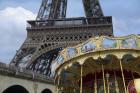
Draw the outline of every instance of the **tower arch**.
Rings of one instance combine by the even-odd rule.
[[[51,93],[53,92],[49,89],[45,89],[40,93]]]
[[[29,93],[27,89],[26,89],[22,86],[18,85],[14,85],[12,86],[11,86],[4,90],[2,93]]]

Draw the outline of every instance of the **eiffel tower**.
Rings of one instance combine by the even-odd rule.
[[[85,17],[67,18],[66,19],[67,4],[67,0],[43,0],[37,16],[36,20],[31,20],[26,22],[28,23],[27,30],[27,37],[26,39],[14,57],[11,62],[11,66],[12,65],[34,71],[36,73],[42,74],[48,76],[52,75],[51,74],[51,64],[57,57],[60,51],[64,48],[76,45],[92,37],[104,35],[111,36],[113,36],[113,34],[112,17],[108,16],[104,16],[100,4],[98,0],[82,0],[85,13]]]

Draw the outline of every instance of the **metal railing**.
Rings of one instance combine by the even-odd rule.
[[[40,81],[49,83],[53,84],[53,78],[48,77],[44,75],[36,73],[30,70],[28,70],[24,68],[17,67],[13,65],[8,64],[0,63],[0,74],[8,75],[12,76],[17,77],[28,79]]]
[[[78,18],[73,18],[61,19],[57,20],[59,19],[54,20],[50,20],[36,21],[28,21],[27,28],[27,29],[30,28],[36,28],[51,27],[62,27],[73,26],[88,25],[95,25],[108,24],[112,24],[112,17],[107,17],[93,18],[95,17],[88,18],[80,17]]]

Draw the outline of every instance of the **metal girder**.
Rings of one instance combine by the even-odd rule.
[[[29,64],[26,68],[26,69],[31,70],[37,73],[47,75],[45,76],[50,76],[51,74],[51,66],[52,62],[56,59],[59,54],[59,52],[63,49],[61,48],[57,48],[55,49],[50,51],[43,54],[34,61],[34,62]]]
[[[40,20],[55,19],[59,19],[67,17],[66,16],[67,2],[67,0],[43,0],[40,8],[37,16],[36,20]]]
[[[55,0],[53,5],[55,5],[53,8],[53,14],[50,15],[51,18],[51,15],[53,19],[61,19],[66,17],[67,1],[68,0]]]
[[[85,13],[86,17],[100,17],[104,16],[103,11],[102,13],[102,9],[100,5],[99,0],[83,0],[84,10],[85,8]]]
[[[39,20],[48,19],[48,15],[49,15],[52,2],[52,0],[42,0],[42,3],[39,10],[36,20]]]
[[[43,0],[38,14],[36,19],[38,20],[42,20],[55,19],[61,19],[66,17],[67,4],[67,0]],[[85,11],[86,18],[87,17],[99,17],[104,16],[99,2],[98,0],[83,0],[83,4]]]

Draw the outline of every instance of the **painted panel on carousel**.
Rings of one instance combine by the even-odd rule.
[[[116,48],[117,46],[117,41],[112,39],[106,38],[104,38],[102,45],[103,48]]]
[[[53,64],[52,62],[51,68],[51,72],[55,72],[56,68],[60,65],[56,62],[54,62]]]
[[[51,68],[51,75],[49,76],[53,77],[55,75],[55,71],[59,65],[57,62],[53,62],[55,63],[52,63]]]
[[[86,43],[82,46],[81,51],[81,52],[86,53],[84,52],[89,52],[95,49],[96,47],[96,45],[91,41],[90,41]]]
[[[125,39],[121,41],[121,47],[124,48],[137,48],[136,41],[134,38],[128,38],[130,39]]]
[[[73,58],[75,56],[77,56],[75,55],[79,52],[75,49],[77,48],[68,48],[67,50],[67,54],[69,58]]]
[[[55,61],[59,64],[63,63],[64,59],[65,58],[61,55],[59,55],[56,59]]]

